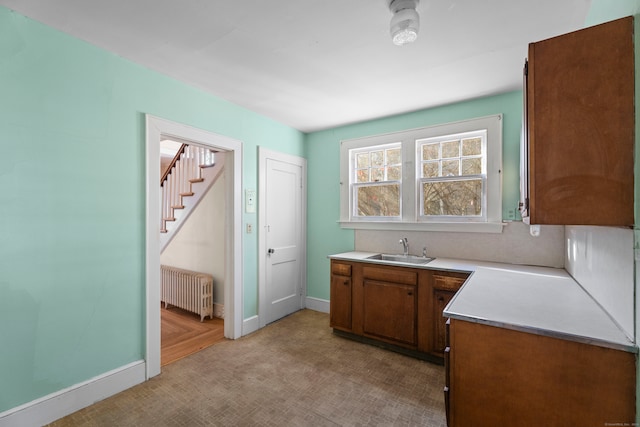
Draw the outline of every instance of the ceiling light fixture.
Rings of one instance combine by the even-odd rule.
[[[416,9],[420,0],[389,0],[389,9],[393,14],[390,24],[390,33],[394,44],[400,46],[413,42],[417,39],[419,28],[419,15]]]

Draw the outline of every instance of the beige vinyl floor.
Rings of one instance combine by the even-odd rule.
[[[444,367],[436,365],[334,335],[329,327],[328,314],[303,309],[241,339],[224,341],[163,367],[161,375],[55,422],[52,426],[374,426],[422,426],[445,427],[445,419],[443,397]]]

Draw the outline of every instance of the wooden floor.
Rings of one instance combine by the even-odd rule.
[[[166,365],[201,350],[214,344],[225,340],[224,335],[224,324],[223,319],[216,318],[210,319],[208,317],[202,322],[200,322],[200,316],[175,307],[170,307],[166,310],[163,305],[161,308],[161,366]]]

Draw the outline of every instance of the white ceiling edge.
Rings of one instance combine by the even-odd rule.
[[[241,2],[202,0],[114,0],[106,2],[67,0],[0,0],[0,4],[31,18],[144,66],[291,127],[307,133],[520,89],[522,67],[529,43],[583,28],[591,0],[486,0],[422,0],[418,8],[421,18],[421,30],[416,43],[400,47],[392,45],[388,32],[391,15],[384,0],[295,0],[245,0]]]

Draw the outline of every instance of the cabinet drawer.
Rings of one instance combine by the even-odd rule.
[[[450,390],[448,386],[444,386],[444,392],[445,412],[446,424],[447,426],[451,426],[450,417]]]
[[[462,285],[466,280],[466,278],[446,276],[440,275],[435,273],[433,277],[434,279],[434,288],[456,292],[459,290]]]
[[[445,323],[445,347],[450,347],[450,325],[451,321],[448,317]]]
[[[345,276],[351,277],[351,270],[352,266],[349,264],[345,264],[333,262],[331,265],[331,273],[333,274]]]
[[[390,282],[398,284],[415,285],[417,284],[417,273],[413,271],[404,271],[403,269],[399,269],[368,267],[363,267],[363,278],[386,282]]]

